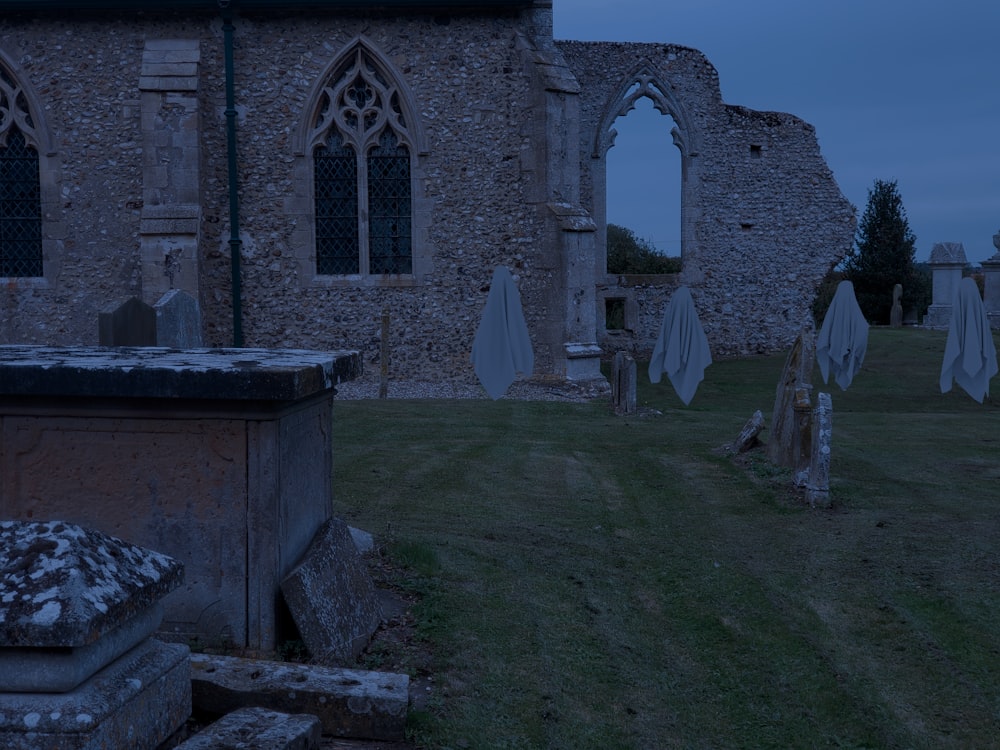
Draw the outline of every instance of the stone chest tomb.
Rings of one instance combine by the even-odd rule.
[[[165,614],[160,633],[175,640],[273,650],[275,635],[275,604],[281,578],[295,566],[319,527],[332,515],[333,385],[356,376],[361,367],[357,353],[284,350],[205,350],[0,347],[0,518],[24,520],[60,518],[169,554],[186,565],[185,582],[164,599]]]

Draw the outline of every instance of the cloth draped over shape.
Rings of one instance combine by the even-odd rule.
[[[517,287],[508,269],[502,265],[495,269],[482,318],[474,338],[471,357],[475,373],[489,396],[495,400],[501,397],[514,380],[518,372],[529,375],[533,372],[534,357]]]
[[[830,373],[843,391],[847,389],[862,365],[867,349],[869,327],[857,302],[852,282],[844,280],[840,282],[824,319],[816,342],[816,356],[824,383],[828,383]]]
[[[661,328],[649,363],[649,378],[652,383],[660,382],[662,374],[666,373],[679,397],[685,405],[689,404],[704,376],[704,371],[712,362],[709,343],[698,317],[690,291],[686,286],[681,286],[674,293],[668,303]]]
[[[976,283],[970,278],[963,278],[953,304],[940,378],[941,393],[950,391],[953,381],[958,383],[971,397],[980,403],[989,392],[989,381],[998,371],[996,351],[986,311]]]

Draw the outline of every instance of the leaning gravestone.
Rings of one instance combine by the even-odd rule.
[[[5,521],[0,524],[0,746],[6,750],[102,750],[106,749],[153,750],[184,724],[191,711],[191,689],[188,646],[162,643],[150,637],[160,624],[163,612],[160,599],[180,584],[184,569],[175,559],[69,523]]]
[[[346,524],[341,519],[331,518],[320,529],[301,561],[281,583],[281,591],[307,648],[312,656],[323,664],[343,666],[352,663],[367,645],[382,619],[381,607],[371,578]]]
[[[743,453],[756,446],[759,442],[758,436],[765,426],[763,415],[761,411],[757,409],[744,426],[734,442],[732,446],[732,451],[736,453]]]
[[[137,298],[133,297],[117,306],[99,313],[99,345],[111,347],[135,347],[156,346],[156,310]]]
[[[795,435],[795,414],[796,392],[801,389],[811,389],[811,375],[815,354],[815,344],[813,332],[804,328],[796,340],[786,360],[782,374],[777,386],[767,450],[768,459],[776,465],[795,468],[798,450],[794,443]]]

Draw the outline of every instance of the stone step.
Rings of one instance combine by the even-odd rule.
[[[321,720],[323,735],[382,740],[403,740],[408,705],[409,677],[403,674],[365,671],[203,654],[191,654],[192,700],[195,710],[219,716],[251,705],[292,714],[302,713],[315,715]]]
[[[258,707],[248,707],[229,713],[193,737],[177,746],[175,750],[262,750],[317,750],[320,746],[322,730],[321,722],[316,716],[305,714],[289,714]]]

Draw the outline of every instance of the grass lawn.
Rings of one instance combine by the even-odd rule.
[[[640,366],[639,404],[662,414],[615,418],[606,402],[575,404],[509,401],[338,401],[335,405],[335,503],[339,516],[372,532],[398,570],[395,584],[420,596],[414,610],[417,632],[431,651],[435,689],[429,706],[410,715],[411,737],[423,748],[1000,748],[1000,401],[979,405],[959,389],[941,395],[937,382],[946,338],[942,331],[873,329],[864,366],[847,393],[814,374],[814,391],[828,390],[833,400],[832,509],[811,509],[790,491],[790,472],[770,467],[760,450],[739,463],[724,451],[756,408],[769,417],[785,355],[714,363],[689,408],[681,405],[667,380],[653,387]]]

